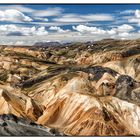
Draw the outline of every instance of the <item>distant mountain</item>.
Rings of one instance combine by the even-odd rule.
[[[63,45],[59,42],[37,42],[32,46],[41,47],[57,47]]]

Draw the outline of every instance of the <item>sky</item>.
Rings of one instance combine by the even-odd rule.
[[[107,38],[118,39],[131,39],[140,38],[140,4],[107,4],[87,4],[89,5],[83,4],[79,5],[73,4],[74,5],[58,4],[25,4],[20,5],[10,4],[5,5],[0,3],[0,44],[5,45],[32,45],[37,42],[47,42],[51,41],[68,42],[72,42],[76,41],[77,42],[94,41],[103,39]]]

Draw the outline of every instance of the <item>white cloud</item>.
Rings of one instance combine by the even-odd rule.
[[[112,21],[113,20],[113,16],[112,16],[109,14],[89,14],[85,15],[71,14],[64,14],[63,16],[56,18],[53,19],[53,21],[58,22],[82,22],[97,21]]]
[[[73,26],[72,27],[73,29],[79,32],[83,33],[98,34],[104,34],[109,33],[107,34],[112,34],[123,33],[121,32],[125,33],[123,32],[129,32],[133,30],[134,30],[133,26],[125,24],[122,25],[115,28],[113,28],[110,30],[106,30],[95,27],[91,27],[83,25]]]
[[[133,30],[134,30],[133,26],[127,24],[123,24],[123,25],[117,27],[116,30],[118,32],[129,32]]]
[[[0,4],[0,15],[1,21],[11,21],[12,19],[12,22],[27,21],[32,21],[34,19],[35,19],[46,22],[47,20],[48,22],[48,18],[44,18],[44,17],[55,16],[61,15],[63,11],[63,9],[58,7],[43,9],[45,10],[40,10],[34,9],[27,7],[26,7],[22,5],[13,5],[1,6]],[[30,16],[29,18],[29,16],[25,16],[25,14],[31,15]],[[31,18],[32,16],[32,19]]]
[[[24,13],[31,13],[35,11],[31,8],[27,7],[26,7],[22,5],[5,5],[7,6],[3,5],[0,5],[0,9],[3,11],[11,9],[14,9]]]
[[[133,16],[129,17],[128,18],[128,22],[131,23],[136,23],[139,27],[140,25],[140,10],[136,9]]]
[[[83,25],[73,26],[71,27],[75,30],[80,33],[84,36],[85,35],[92,35],[93,37],[97,39],[110,38],[117,38],[119,39],[123,38],[127,38],[131,36],[130,33],[130,32],[134,30],[134,28],[130,25],[125,24],[121,25],[117,27],[110,29],[111,30],[105,29],[107,30],[103,29],[102,29],[98,27],[91,27]]]
[[[140,18],[132,18],[128,19],[129,24],[130,23],[134,23],[138,26],[140,26]]]
[[[17,41],[12,45],[24,45],[26,43],[23,41]]]
[[[100,29],[96,27],[90,27],[83,25],[79,25],[77,26],[72,26],[73,29],[81,33],[85,33],[94,34],[104,34],[107,32],[104,30]]]
[[[67,14],[69,15],[64,15],[64,16],[52,19],[53,21],[58,22],[66,23],[77,22],[87,22],[86,19],[84,19],[77,15],[71,14]]]
[[[0,25],[0,37],[1,35],[0,42],[5,40],[3,40],[4,37],[10,42],[24,41],[25,44],[37,41],[42,41],[47,38],[48,39],[52,41],[54,40],[73,41],[77,41],[75,40],[82,41],[89,41],[94,40],[92,41],[108,38],[122,39],[133,38],[138,37],[140,33],[138,33],[132,32],[134,28],[132,26],[125,24],[122,25],[117,27],[114,27],[110,29],[103,29],[99,27],[90,26],[82,25],[72,26],[73,30],[65,30],[58,26],[52,26],[48,29],[50,30],[57,31],[55,32],[48,32],[45,28],[44,26],[38,27],[34,26],[30,27],[15,25],[12,24],[8,25]],[[13,37],[15,40],[12,41]],[[19,44],[21,43],[19,42],[18,42]],[[28,40],[27,42],[25,41]]]
[[[138,18],[140,18],[140,10],[137,9],[135,12],[135,16]]]
[[[73,13],[74,14],[68,13],[69,14],[64,13],[64,9],[59,7],[57,7],[47,8],[42,10],[30,8],[26,6],[20,5],[9,5],[5,6],[0,6],[1,11],[0,14],[1,16],[2,14],[1,21],[24,22],[22,21],[32,21],[33,25],[35,23],[40,24],[42,23],[40,22],[45,22],[49,25],[48,20],[50,23],[50,19],[49,21],[48,17],[53,16],[55,17],[51,20],[54,21],[52,26],[54,26],[54,23],[57,27],[58,26],[63,23],[63,25],[66,24],[64,25],[70,24],[71,26],[72,22],[75,26],[75,23],[86,23],[92,21],[111,21],[115,18],[110,14],[90,14],[84,15]],[[5,16],[3,16],[4,14],[2,13],[5,13]],[[8,16],[7,14],[8,11]],[[34,19],[34,22],[33,21]],[[35,21],[36,20],[38,21]]]
[[[4,21],[17,22],[29,22],[33,20],[29,17],[27,16],[26,16],[21,12],[17,10],[12,9],[8,9],[10,10],[0,11],[0,21]]]
[[[54,26],[58,26],[71,25],[78,25],[79,23],[74,22],[68,23],[70,22],[61,23],[63,22],[52,22],[50,21],[46,22],[42,20],[43,21],[35,22],[36,21],[31,22],[31,24],[38,25],[49,26],[47,27]],[[96,24],[91,24],[94,25],[98,25]],[[47,19],[46,18],[46,20],[47,20]]]
[[[57,7],[55,8],[50,8],[43,10],[38,10],[35,12],[36,11],[32,12],[33,17],[34,16],[39,17],[46,17],[53,16],[57,16],[61,14],[63,10],[62,8]]]
[[[118,36],[122,38],[126,38],[130,36],[130,33],[126,32],[122,33],[119,33]]]
[[[121,25],[115,28],[110,29],[112,30],[107,30],[107,32],[110,36],[112,38],[122,39],[126,39],[130,37],[131,37],[131,33],[130,32],[134,30],[133,26],[126,24],[122,24],[124,25]]]
[[[34,26],[30,28],[30,27],[17,26],[15,25],[9,24],[11,25],[0,25],[0,35],[7,36],[28,36],[32,35],[37,36],[47,35],[49,33],[45,30],[45,26],[44,28],[43,26],[38,28]]]
[[[49,20],[48,18],[36,17],[34,19],[36,20],[39,20],[39,22],[45,22],[46,25],[46,22],[48,22]],[[38,22],[37,23],[38,23]]]
[[[140,19],[138,18],[132,18],[127,20],[129,21],[127,22],[134,23],[140,23]]]
[[[107,34],[111,35],[115,35],[116,34],[116,30],[112,29],[111,30],[107,30]]]
[[[87,14],[89,15],[80,16],[90,21],[93,21],[91,20],[96,21],[112,21],[114,19],[112,15],[108,14]]]
[[[134,30],[134,27],[130,25],[126,24],[122,24],[124,25],[121,25],[117,27],[113,28],[109,30],[107,30],[107,34],[110,35],[111,38],[113,34],[113,38],[126,37],[130,36],[130,32]]]
[[[45,29],[45,27],[41,27],[37,29],[38,28],[33,27],[35,28],[34,33],[36,35],[42,36],[43,35],[47,35],[48,33]]]
[[[58,32],[59,33],[65,33],[71,31],[69,30],[65,30],[57,26],[52,26],[48,29],[51,30],[53,30]]]
[[[135,10],[123,10],[125,11],[121,11],[120,14],[122,14],[126,15],[135,13]]]

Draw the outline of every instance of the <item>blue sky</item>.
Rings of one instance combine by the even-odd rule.
[[[140,5],[138,4],[135,5],[131,4],[115,4],[117,5],[109,4],[99,5],[95,4],[85,5],[86,4],[76,5],[64,5],[60,4],[56,5],[48,4],[41,5],[37,4],[30,5],[28,4],[20,5],[16,5],[12,4],[8,5],[1,4],[0,7],[0,44],[15,44],[20,45],[24,44],[27,45],[31,45],[39,41],[58,41],[62,42],[75,41],[89,41],[100,40],[105,38],[124,39],[134,39],[140,37]]]

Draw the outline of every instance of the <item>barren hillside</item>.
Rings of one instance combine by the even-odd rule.
[[[38,135],[44,135],[46,130],[46,135],[49,135],[48,129],[56,130],[63,135],[76,136],[105,136],[140,135],[140,40],[117,40],[107,39],[102,41],[82,43],[60,44],[60,46],[51,45],[47,46],[25,46],[21,47],[15,46],[1,46],[0,49],[0,115],[7,114],[13,114],[17,119],[21,118],[32,121],[42,127],[42,134],[39,130]],[[14,135],[15,131],[8,133],[3,133],[3,126],[0,129],[0,135]],[[18,132],[19,135],[25,135],[24,132]],[[33,131],[29,134],[34,135],[35,131],[33,127]],[[3,117],[0,118],[3,122]]]

